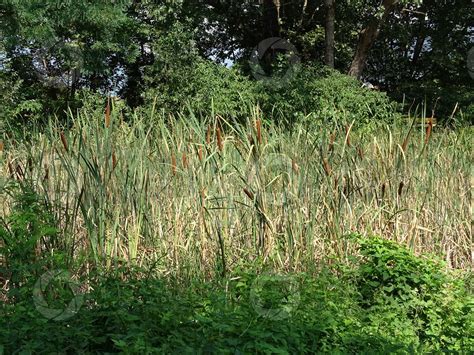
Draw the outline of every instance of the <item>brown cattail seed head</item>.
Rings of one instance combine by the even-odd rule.
[[[202,163],[203,157],[203,151],[202,147],[199,147],[198,150],[198,155],[199,161],[201,161]]]
[[[184,168],[187,168],[188,167],[188,163],[187,159],[186,152],[183,152],[182,157],[182,164]]]
[[[403,181],[401,181],[398,188],[398,196],[401,196],[404,185]]]
[[[108,97],[107,100],[106,108],[105,113],[105,126],[107,129],[110,125],[110,97]]]
[[[327,176],[331,175],[331,169],[330,165],[327,160],[328,159],[323,158],[323,167],[325,172]]]
[[[66,138],[64,132],[61,132],[60,135],[61,141],[66,152],[68,152],[68,146]]]
[[[217,143],[219,151],[223,152],[223,145],[222,136],[221,132],[220,127],[217,127]]]
[[[112,154],[112,169],[114,170],[116,167],[118,162],[114,151]]]
[[[254,198],[254,194],[246,188],[243,189],[244,193],[249,197],[249,200],[250,198],[253,202]]]
[[[425,144],[426,145],[429,141],[432,132],[433,124],[433,119],[431,118],[429,119],[428,119],[426,127]]]
[[[260,119],[256,121],[257,138],[258,143],[260,144],[262,143],[261,128],[261,121]]]

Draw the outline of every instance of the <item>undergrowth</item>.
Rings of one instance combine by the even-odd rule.
[[[75,316],[62,321],[46,318],[39,313],[32,299],[3,304],[2,310],[0,343],[6,353],[27,352],[42,353],[95,352],[156,353],[228,353],[235,354],[258,353],[415,353],[440,352],[469,353],[473,345],[472,297],[467,294],[461,284],[439,270],[409,270],[427,280],[439,275],[442,279],[436,282],[436,290],[429,288],[420,293],[413,282],[416,277],[391,284],[404,273],[386,280],[387,287],[364,281],[368,267],[383,274],[385,268],[370,260],[360,262],[355,269],[343,273],[329,268],[321,270],[316,274],[300,273],[283,276],[262,273],[258,270],[234,273],[231,277],[206,283],[198,280],[185,284],[180,284],[165,278],[152,277],[144,270],[128,271],[117,269],[114,273],[93,277],[84,303]],[[412,255],[397,259],[401,248],[389,245],[379,250],[380,256],[391,258],[395,262],[420,261]],[[62,297],[63,305],[67,305],[72,297],[61,284],[55,286],[53,299],[57,304]],[[384,287],[403,289],[407,293],[395,294]],[[372,297],[365,298],[368,291]]]

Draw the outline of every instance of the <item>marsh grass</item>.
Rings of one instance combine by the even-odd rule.
[[[433,253],[445,259],[449,267],[466,269],[472,265],[471,204],[472,128],[449,130],[438,126],[414,127],[410,118],[371,129],[355,126],[354,122],[307,127],[298,125],[289,130],[264,122],[257,108],[247,122],[235,123],[220,117],[201,121],[191,113],[175,118],[153,114],[151,123],[144,117],[135,116],[131,123],[125,121],[107,104],[105,119],[81,112],[68,129],[51,120],[45,133],[34,133],[32,141],[20,143],[5,139],[1,156],[1,174],[4,181],[15,180],[27,181],[46,201],[59,225],[63,249],[71,259],[85,260],[84,269],[94,267],[109,269],[117,265],[153,265],[161,274],[185,278],[198,276],[209,277],[231,270],[242,263],[256,261],[269,264],[277,270],[299,271],[332,259],[343,261],[354,251],[354,246],[345,236],[352,232],[383,236],[407,246],[417,253]],[[9,197],[2,193],[2,216],[8,215]],[[269,157],[281,157],[275,164]]]

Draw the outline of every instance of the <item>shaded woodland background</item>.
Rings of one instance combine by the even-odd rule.
[[[472,120],[472,79],[467,68],[468,55],[473,39],[471,2],[467,0],[447,1],[387,1],[347,0],[333,1],[295,0],[235,1],[231,0],[155,1],[7,1],[0,6],[1,21],[0,74],[1,100],[3,119],[14,124],[44,119],[48,115],[64,116],[68,108],[77,109],[96,93],[120,96],[131,109],[151,104],[157,98],[161,108],[175,112],[189,104],[199,111],[214,102],[217,113],[239,116],[236,102],[258,103],[272,112],[273,104],[285,101],[285,117],[319,111],[313,103],[318,96],[332,89],[318,84],[309,89],[295,93],[290,89],[261,88],[251,75],[248,61],[252,51],[260,41],[270,37],[281,37],[294,45],[304,66],[298,78],[304,82],[316,81],[328,74],[315,69],[323,65],[371,83],[394,99],[405,103],[405,108],[424,106],[429,117],[433,112],[442,121],[462,110],[464,119]],[[271,63],[279,53],[275,50],[267,59]],[[232,69],[225,69],[216,63],[232,65]],[[335,78],[328,85],[338,85]]]

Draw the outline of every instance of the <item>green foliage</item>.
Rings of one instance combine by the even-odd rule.
[[[147,86],[152,87],[146,92],[147,102],[153,102],[156,107],[173,113],[191,111],[202,116],[209,116],[213,113],[228,118],[245,118],[250,115],[251,107],[258,103],[266,118],[281,122],[292,123],[306,120],[312,122],[338,122],[342,120],[349,123],[355,121],[357,126],[372,122],[389,122],[397,116],[397,105],[383,93],[362,88],[359,82],[353,78],[322,67],[305,65],[301,67],[287,80],[279,82],[281,75],[273,73],[274,86],[245,76],[241,72],[241,67],[237,65],[232,68],[228,68],[192,55],[193,51],[192,42],[184,31],[178,31],[180,39],[173,40],[173,36],[164,38],[160,48],[165,54],[159,56],[163,61],[158,60],[152,71],[148,75],[149,80]],[[190,46],[177,61],[174,55],[168,57],[166,53],[182,51],[185,46]],[[277,66],[274,71],[284,72],[292,68]]]
[[[414,295],[416,296],[424,293],[429,294],[435,294],[440,292],[442,287],[447,281],[446,276],[441,270],[441,266],[428,259],[426,260],[416,257],[406,249],[399,246],[394,242],[378,238],[369,238],[361,240],[360,244],[362,257],[366,257],[359,270],[360,282],[360,288],[363,299],[370,304],[378,292],[382,292],[385,296],[399,298],[405,301]]]
[[[19,302],[5,306],[0,324],[4,330],[0,336],[0,343],[7,352],[15,350],[53,352],[73,351],[78,352],[177,353],[393,353],[399,354],[437,352],[467,353],[473,346],[471,300],[463,289],[462,284],[441,271],[435,262],[416,257],[400,246],[375,238],[360,238],[362,259],[355,270],[344,268],[324,269],[316,275],[302,273],[284,276],[259,273],[252,265],[220,281],[183,283],[153,277],[150,270],[119,268],[108,274],[91,274],[88,282],[91,291],[87,295],[87,301],[77,314],[63,323],[46,320],[36,314],[31,302]],[[51,284],[62,300],[71,296],[57,291],[65,288],[59,284]],[[268,310],[286,309],[282,317]]]
[[[153,48],[156,59],[154,65],[147,70],[145,78],[148,89],[144,94],[146,105],[151,103],[159,109],[169,113],[186,112],[190,109],[197,115],[209,116],[213,113],[236,118],[244,116],[250,110],[249,106],[256,103],[257,99],[256,89],[253,83],[233,69],[229,69],[207,60],[202,59],[198,54],[192,34],[185,26],[176,25],[167,35],[159,38]]]
[[[423,257],[416,257],[413,253],[394,242],[379,238],[359,238],[361,254],[363,258],[357,272],[356,284],[361,295],[361,306],[368,309],[369,317],[379,317],[380,310],[388,307],[402,316],[398,321],[406,320],[404,326],[405,331],[411,330],[411,337],[416,335],[419,339],[421,350],[426,351],[440,351],[459,352],[473,346],[472,332],[474,325],[471,315],[473,302],[472,296],[467,293],[462,282],[444,271],[442,263]]]
[[[304,119],[319,122],[337,122],[344,120],[347,124],[355,120],[356,125],[362,125],[372,122],[379,123],[392,121],[397,115],[397,105],[393,102],[383,93],[362,88],[359,82],[353,78],[325,68],[316,66],[303,66],[298,74],[284,87],[264,87],[262,105],[267,112],[276,112],[279,118],[295,121]]]
[[[9,184],[0,191],[2,198],[6,199],[6,194],[10,194],[14,201],[10,213],[6,218],[1,220],[0,231],[0,254],[4,256],[4,261],[0,266],[0,274],[8,275],[11,283],[8,297],[15,299],[20,299],[25,296],[24,292],[35,280],[42,268],[56,262],[64,263],[65,261],[62,257],[62,252],[52,253],[54,249],[60,247],[57,237],[58,233],[55,222],[45,203],[28,184],[22,183],[20,184]],[[39,250],[41,244],[44,250]]]
[[[104,1],[89,2],[85,1],[8,1],[1,4],[2,20],[0,27],[2,38],[0,57],[2,59],[0,85],[7,86],[9,81],[5,76],[9,76],[17,86],[11,92],[20,94],[10,106],[14,109],[8,113],[8,120],[14,124],[20,119],[26,124],[30,119],[43,120],[49,115],[56,115],[64,117],[68,107],[74,108],[81,105],[75,96],[77,89],[88,87],[96,91],[108,91],[115,88],[109,79],[115,74],[118,66],[134,60],[138,55],[138,48],[130,34],[136,24],[134,19],[128,16],[126,11],[131,2],[126,0],[116,2]]]
[[[237,66],[230,71],[209,63],[209,57],[222,62],[231,59],[233,63],[246,63],[252,48],[263,39],[276,35],[271,30],[271,4],[267,2],[190,1],[70,1],[7,1],[0,5],[2,40],[0,44],[0,86],[3,94],[0,98],[9,126],[31,125],[31,121],[45,121],[49,115],[65,116],[69,106],[73,111],[83,104],[77,90],[84,88],[103,93],[116,92],[133,108],[153,101],[170,112],[182,111],[189,102],[197,112],[213,112],[235,117],[246,117],[249,104],[259,102],[269,116],[290,120],[310,115],[312,119],[331,119],[340,111],[350,121],[378,120],[390,114],[390,104],[380,94],[358,92],[357,83],[336,75],[306,68],[299,78],[286,88],[275,86],[263,90],[258,83],[249,80]],[[431,0],[427,1],[399,1],[395,9],[397,16],[389,16],[371,52],[364,78],[379,84],[392,96],[400,100],[407,93],[408,102],[423,101],[439,113],[439,122],[447,119],[456,104],[463,113],[456,116],[469,122],[472,116],[472,90],[468,90],[471,82],[466,65],[467,53],[472,45],[470,24],[472,17],[467,9],[469,0],[458,1],[458,5]],[[292,0],[281,4],[277,32],[280,37],[289,39],[296,46],[303,64],[311,67],[322,63],[324,48],[324,30],[325,8],[314,2],[306,3],[303,8],[300,1]],[[360,30],[382,13],[383,5],[364,1],[337,1],[336,6],[336,69],[345,73],[353,57]]]

